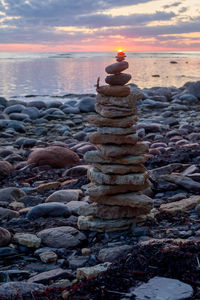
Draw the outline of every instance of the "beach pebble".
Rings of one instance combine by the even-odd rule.
[[[4,107],[8,106],[7,105],[7,101],[8,102],[4,97],[0,97],[0,105]]]
[[[40,292],[44,291],[45,287],[41,284],[29,283],[22,281],[24,282],[13,282],[3,283],[0,287],[0,294],[3,298],[4,299],[15,299],[20,297],[21,299],[27,297],[25,298],[30,297],[30,299],[32,298],[33,294],[33,292],[37,292],[40,291]]]
[[[61,248],[72,248],[77,246],[86,239],[86,237],[83,233],[72,227],[68,226],[64,226],[60,227],[56,227],[47,229],[41,231],[36,235],[41,239],[43,244],[50,247]]]
[[[66,148],[58,146],[50,146],[46,148],[38,148],[33,150],[33,152],[29,155],[27,163],[29,164],[34,163],[38,165],[49,165],[55,168],[63,168],[67,166],[72,166],[78,163],[80,159],[78,155],[74,152]]]
[[[46,101],[45,103],[47,108],[58,108],[64,104],[60,101],[56,100],[49,100],[51,101]]]
[[[93,112],[95,111],[94,106],[95,108],[95,98],[91,97],[85,97],[81,99],[78,105],[78,107],[81,113],[82,112]]]
[[[15,104],[17,105],[8,106],[10,107],[5,108],[4,113],[9,114],[14,113],[18,113],[22,112],[23,109],[25,109],[25,106],[20,104]]]
[[[89,256],[74,256],[68,260],[69,264],[69,266],[71,269],[75,269],[80,268],[85,266],[89,259]]]
[[[46,202],[56,202],[67,203],[71,201],[78,201],[79,199],[82,195],[82,191],[79,189],[69,189],[65,190],[60,190],[55,192],[48,197],[45,201]]]
[[[7,229],[0,227],[0,247],[3,247],[9,245],[11,240],[11,235],[9,231]]]
[[[183,87],[183,88],[187,88],[186,89],[189,93],[193,95],[199,99],[200,99],[200,81],[195,81],[197,82],[187,82]]]
[[[41,239],[36,236],[36,235],[28,233],[16,233],[13,237],[14,242],[20,245],[21,245],[31,248],[39,248],[41,243]]]
[[[39,204],[30,209],[30,210],[27,215],[28,219],[34,220],[41,217],[69,217],[70,215],[69,209],[68,209],[66,205],[65,205],[61,203],[54,202],[50,203],[45,203]]]
[[[8,177],[13,170],[13,167],[9,162],[0,160],[0,178],[7,177]]]
[[[189,94],[184,94],[178,98],[184,103],[189,104],[194,104],[198,103],[198,101],[197,97],[193,96],[195,95]]]
[[[20,216],[21,215],[17,212],[13,210],[5,208],[0,208],[0,219],[6,219],[19,218]]]
[[[105,68],[105,71],[109,74],[118,74],[127,69],[128,69],[129,65],[127,61],[120,61],[122,62],[118,62],[110,65]]]
[[[88,165],[79,165],[81,166],[76,166],[71,168],[64,172],[63,176],[77,177],[81,176],[86,175],[88,170],[90,166]]]
[[[24,121],[28,119],[30,119],[29,116],[29,115],[21,113],[11,113],[9,116],[11,120]]]
[[[64,278],[64,279],[70,276],[69,271],[59,268],[57,268],[52,270],[44,272],[43,272],[34,276],[30,278],[29,277],[28,283],[31,284],[36,283],[49,284],[51,282],[57,280],[55,279],[60,279]]]
[[[39,254],[39,256],[42,262],[47,263],[56,261],[58,257],[56,253],[51,250],[47,250],[49,251],[45,251]]]
[[[35,107],[39,109],[46,108],[46,106],[45,102],[38,100],[35,100],[31,101],[27,103],[27,107]]]
[[[135,295],[136,299],[137,300],[153,299],[172,300],[183,300],[192,297],[193,293],[193,288],[188,284],[182,282],[176,279],[167,278],[163,277],[154,277],[147,282],[140,285],[133,290],[133,294]]]
[[[131,75],[130,74],[120,73],[121,74],[111,75],[110,75],[105,78],[105,82],[110,85],[112,86],[119,85],[123,86],[124,85],[131,79]]]
[[[79,209],[82,207],[87,207],[88,205],[89,204],[85,201],[71,201],[67,203],[67,206],[69,210],[72,213],[70,214],[79,215]]]
[[[40,117],[40,111],[35,107],[27,107],[22,110],[22,114],[25,114],[29,116],[29,118],[34,120]]]
[[[15,130],[16,132],[25,133],[26,131],[26,130],[23,123],[18,122],[20,121],[12,120],[0,120],[0,129],[6,129],[11,128]]]
[[[120,259],[126,257],[129,252],[131,252],[131,250],[133,247],[129,245],[122,245],[120,246],[104,248],[100,250],[98,256],[98,260],[101,262],[112,262],[120,258]]]
[[[20,198],[26,195],[26,193],[21,190],[21,189],[13,187],[7,187],[9,188],[4,188],[0,190],[0,200],[6,202],[10,203],[11,202],[19,200]]]

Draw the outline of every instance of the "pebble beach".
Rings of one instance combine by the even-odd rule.
[[[143,96],[136,103],[138,121],[136,127],[139,140],[145,142],[149,147],[148,159],[144,164],[149,172],[149,187],[143,192],[153,200],[153,207],[146,219],[124,231],[104,232],[81,230],[76,226],[80,211],[90,203],[87,191],[90,181],[86,175],[90,166],[83,157],[89,151],[96,150],[96,146],[89,141],[89,135],[96,131],[96,127],[88,123],[88,117],[94,114],[96,93],[55,96],[40,96],[32,95],[6,98],[0,96],[0,299],[135,299],[145,299],[139,286],[149,283],[145,288],[149,296],[154,286],[163,285],[160,293],[164,292],[165,285],[172,284],[173,290],[171,299],[200,299],[198,252],[200,248],[200,132],[200,81],[189,81],[180,87],[173,86],[141,88],[134,83],[130,83],[131,93],[139,93]],[[180,270],[172,261],[180,262]],[[173,282],[165,283],[166,277]],[[155,258],[150,263],[150,255]],[[166,263],[166,257],[171,259]]]

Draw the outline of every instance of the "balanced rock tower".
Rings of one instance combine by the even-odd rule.
[[[128,63],[125,59],[125,54],[121,50],[116,57],[117,62],[106,67],[106,71],[109,75],[105,78],[105,82],[109,85],[99,86],[99,78],[97,82],[97,93],[95,109],[97,113],[88,117],[88,122],[97,127],[97,131],[90,135],[90,142],[96,145],[98,150],[90,151],[85,154],[85,160],[92,165],[88,172],[88,176],[91,182],[87,191],[91,203],[87,206],[81,207],[79,211],[78,226],[80,230],[103,231],[112,231],[123,230],[146,219],[146,216],[152,208],[152,199],[141,192],[148,187],[148,173],[143,164],[147,159],[148,145],[143,142],[138,142],[138,138],[136,133],[137,111],[135,104],[137,100],[141,99],[141,94],[137,93],[131,94],[130,87],[126,85],[131,78],[131,74],[121,73],[129,67]]]

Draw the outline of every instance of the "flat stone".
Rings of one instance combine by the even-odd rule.
[[[11,240],[11,235],[9,231],[7,229],[0,227],[0,247],[3,247],[9,245]]]
[[[124,86],[117,85],[113,86],[107,85],[103,85],[105,86],[100,86],[96,89],[98,93],[106,96],[110,96],[125,97],[129,95],[131,91],[129,86],[124,85]]]
[[[106,263],[100,264],[90,267],[78,268],[77,270],[76,277],[77,279],[81,279],[85,278],[88,279],[95,278],[100,274],[108,270],[108,269],[111,264],[112,263],[107,262]]]
[[[129,65],[127,61],[122,61],[120,62],[119,62],[109,65],[105,68],[106,73],[111,74],[118,74],[127,69],[128,69]]]
[[[171,215],[175,215],[181,213],[183,213],[188,210],[192,209],[198,204],[200,204],[200,196],[190,196],[192,197],[188,198],[173,202],[165,204],[162,204],[160,207],[160,211],[171,214]]]
[[[148,177],[148,172],[140,173],[132,173],[121,175],[115,175],[105,174],[101,172],[97,169],[92,167],[88,171],[88,176],[90,180],[96,184],[101,185],[125,185],[123,184],[129,185],[133,184],[134,185],[140,185],[144,184]]]
[[[113,119],[103,117],[98,114],[92,115],[88,116],[88,117],[87,121],[91,124],[95,125],[96,126],[116,127],[121,128],[126,128],[131,126],[137,122],[137,116],[129,116],[121,118],[117,118]]]
[[[103,205],[102,205],[94,203],[92,204],[88,205],[79,209],[79,215],[84,216],[91,216],[107,220],[118,219],[127,218],[131,218],[135,217],[139,215],[144,215],[145,213],[149,213],[150,209],[149,208],[144,206],[144,207],[137,208],[133,208],[129,206],[125,206]]]
[[[48,190],[54,189],[58,189],[56,188],[60,187],[61,183],[59,182],[48,182],[50,183],[45,183],[38,186],[37,189],[39,192],[44,192]]]
[[[31,299],[33,295],[33,292],[42,292],[45,290],[45,286],[41,284],[28,283],[23,281],[24,282],[11,282],[3,283],[0,287],[0,294],[3,298],[4,299],[24,299],[30,297],[29,299]]]
[[[163,277],[155,277],[151,279],[146,283],[144,283],[134,289],[133,294],[135,295],[136,299],[137,300],[147,300],[145,299],[153,300],[157,299],[168,300],[182,300],[191,298],[193,294],[193,289],[191,286],[176,279],[167,278]]]
[[[74,256],[70,258],[69,257],[68,263],[69,261],[69,266],[71,269],[75,269],[79,268],[84,267],[88,260],[89,260],[89,256]]]
[[[124,144],[119,146],[115,145],[98,145],[97,147],[101,152],[104,157],[108,158],[112,157],[113,158],[120,157],[126,155],[140,155],[144,154],[148,152],[148,144],[141,142],[134,145]]]
[[[97,103],[95,105],[95,111],[101,115],[102,116],[108,118],[113,118],[124,117],[133,115],[137,114],[137,109],[135,107],[131,108],[126,108],[118,107],[114,105],[110,106],[106,105],[107,106]]]
[[[74,152],[67,148],[59,146],[48,146],[50,147],[42,148],[35,148],[31,153],[28,158],[28,159],[27,163],[30,164],[34,163],[38,165],[49,165],[55,168],[62,168],[72,166],[77,164],[80,160],[78,155]]]
[[[99,134],[103,134],[118,135],[124,135],[136,133],[136,128],[135,126],[131,126],[127,128],[110,127],[101,127],[97,129],[97,131]]]
[[[69,272],[68,271],[61,268],[57,268],[49,271],[43,272],[28,279],[28,283],[37,283],[48,284],[53,280],[66,278],[69,274]]]
[[[27,215],[28,219],[34,220],[35,219],[42,217],[68,217],[70,216],[70,212],[68,208],[65,204],[57,202],[52,202],[48,203],[44,203],[34,206],[36,207],[31,208]]]
[[[74,228],[69,226],[61,226],[63,227],[58,227],[46,229],[41,231],[36,235],[40,238],[41,238],[43,244],[49,247],[62,248],[72,248],[77,246],[83,241],[87,238],[86,237],[85,235]]]
[[[26,233],[16,233],[13,238],[13,239],[17,244],[32,248],[39,248],[41,243],[41,239],[36,236],[37,235]]]
[[[145,213],[151,210],[153,206],[153,200],[149,197],[141,193],[131,192],[129,193],[118,194],[110,195],[106,195],[102,197],[101,195],[101,197],[97,195],[96,197],[94,196],[91,197],[91,201],[93,201],[99,204],[109,205],[113,206],[112,205],[120,206],[131,207],[135,209],[138,208],[138,209],[142,209],[146,212]]]
[[[103,231],[110,232],[122,230],[125,230],[129,228],[131,224],[132,224],[136,222],[136,219],[123,219],[107,220],[96,218],[91,217],[93,216],[79,216],[78,221],[78,228],[81,230],[87,230],[101,232],[105,232]]]
[[[176,184],[182,187],[187,190],[194,192],[200,192],[200,183],[195,181],[188,177],[180,174],[171,173],[173,174],[165,175],[163,175],[159,178],[165,179],[163,180],[168,181]]]
[[[140,99],[142,95],[141,93],[134,93],[136,94],[132,94],[126,97],[110,97],[99,94],[97,94],[96,99],[96,103],[107,106],[109,106],[111,105],[123,108],[131,108],[135,107],[136,103],[136,101]]]
[[[78,201],[79,199],[82,195],[82,190],[78,189],[69,189],[67,190],[59,190],[51,194],[45,201],[46,202],[56,202],[67,203],[71,201]]]
[[[90,186],[87,192],[90,197],[90,200],[95,202],[102,203],[98,201],[103,201],[103,199],[99,199],[100,196],[100,198],[103,196],[107,195],[111,195],[119,193],[136,192],[141,191],[147,188],[149,184],[148,185],[148,181],[147,181],[142,185],[132,185],[134,184],[128,185],[96,185],[90,184]],[[117,203],[114,204],[117,205]]]
[[[67,206],[69,210],[71,213],[71,214],[78,215],[80,214],[78,212],[80,207],[83,207],[87,205],[87,202],[85,201],[71,201],[67,203]]]
[[[121,135],[104,134],[98,133],[100,132],[96,132],[91,134],[90,133],[90,138],[89,138],[91,143],[96,144],[106,144],[110,143],[117,144],[136,144],[138,140],[138,138],[137,134]]]
[[[39,256],[42,262],[47,263],[56,261],[58,257],[56,253],[51,250],[47,251],[46,251],[39,254]]]
[[[128,253],[130,253],[133,248],[133,246],[127,245],[122,245],[120,246],[110,247],[101,249],[99,252],[98,256],[98,260],[101,262],[112,262],[122,258],[126,257]]]
[[[99,150],[94,150],[92,151],[87,151],[89,152],[85,153],[84,158],[88,163],[104,163],[123,164],[127,165],[132,164],[136,164],[134,165],[140,164],[146,162],[148,158],[147,155],[135,155],[137,156],[132,155],[128,155],[118,158],[105,158]]]
[[[117,85],[121,85],[122,86],[126,84],[130,81],[131,77],[131,75],[129,74],[123,73],[119,73],[121,74],[109,75],[105,78],[105,82],[110,85],[113,86]]]
[[[145,167],[141,164],[135,165],[129,165],[111,164],[104,164],[94,163],[93,166],[98,169],[102,172],[106,174],[120,174],[137,173],[143,173],[147,171]]]

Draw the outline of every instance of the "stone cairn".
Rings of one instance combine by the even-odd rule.
[[[145,221],[147,216],[152,208],[152,199],[140,192],[148,187],[148,173],[143,164],[147,159],[148,145],[143,142],[138,142],[138,138],[136,132],[137,112],[135,104],[137,100],[141,99],[141,94],[137,93],[131,94],[130,87],[126,85],[131,78],[131,74],[121,73],[129,67],[128,63],[125,59],[125,53],[121,51],[116,57],[117,62],[106,67],[105,71],[109,74],[104,81],[109,85],[99,86],[99,77],[97,81],[96,114],[88,116],[88,122],[97,127],[97,131],[90,135],[90,142],[96,145],[97,150],[87,152],[85,155],[85,160],[93,165],[88,172],[88,176],[91,181],[90,185],[87,191],[91,204],[80,208],[79,213],[78,226],[80,230],[103,231],[110,231],[123,230],[129,228],[133,223],[137,224]]]

